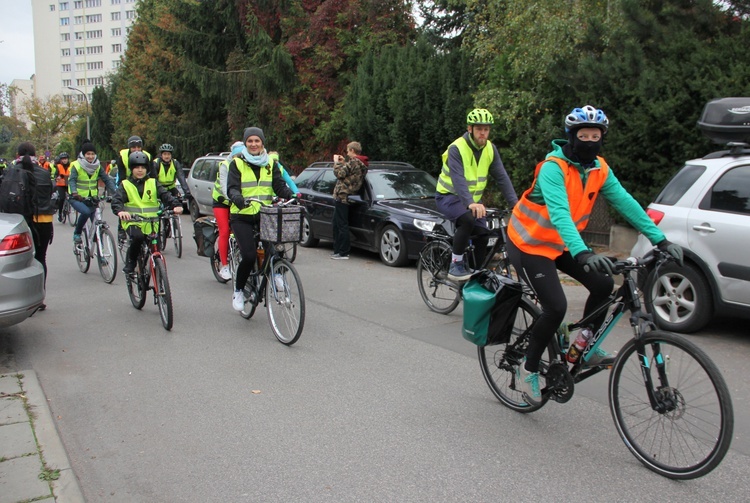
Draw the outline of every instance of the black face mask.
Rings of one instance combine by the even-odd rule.
[[[572,144],[572,152],[580,163],[585,165],[593,163],[600,151],[602,146],[602,140],[594,141],[582,141],[575,137],[574,136]]]

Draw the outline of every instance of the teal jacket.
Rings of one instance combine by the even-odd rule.
[[[552,224],[554,225],[572,256],[590,250],[583,240],[572,219],[563,174],[558,165],[552,160],[542,165],[529,198],[532,202],[547,206]],[[648,216],[641,206],[625,189],[616,177],[610,165],[609,174],[599,194],[613,207],[636,229],[645,235],[652,244],[657,244],[665,239],[664,235]],[[552,150],[545,158],[558,157],[577,167],[584,185],[588,175],[588,171],[565,156],[562,149],[568,140],[552,140]],[[598,169],[600,165],[597,159],[594,167],[589,169]]]

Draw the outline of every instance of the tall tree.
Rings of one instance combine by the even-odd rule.
[[[31,125],[29,138],[36,146],[39,151],[54,151],[63,134],[67,132],[72,123],[79,117],[86,117],[86,104],[73,101],[66,101],[60,94],[44,99],[34,97],[25,101],[25,108]]]

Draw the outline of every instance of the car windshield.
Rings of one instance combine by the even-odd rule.
[[[372,189],[373,199],[379,200],[386,199],[421,199],[430,197],[434,197],[436,186],[436,179],[424,171],[416,170],[413,171],[394,171],[388,172],[384,171],[370,172],[367,175],[367,179]]]

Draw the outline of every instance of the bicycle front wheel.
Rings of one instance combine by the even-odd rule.
[[[167,330],[171,330],[173,323],[173,310],[170,286],[167,275],[166,265],[161,257],[154,257],[154,279],[153,277],[155,301],[158,307],[163,327]]]
[[[447,278],[452,252],[450,245],[446,241],[434,240],[426,245],[420,254],[417,267],[418,286],[422,299],[431,310],[441,314],[450,314],[458,305],[461,298],[460,287]]]
[[[74,244],[74,251],[79,269],[82,273],[86,273],[90,267],[90,253],[88,247],[88,236],[87,229],[83,228],[81,235],[81,244]]]
[[[730,394],[726,384],[717,367],[703,351],[693,343],[673,333],[654,330],[639,339],[644,345],[644,355],[638,355],[635,339],[630,340],[621,350],[612,368],[609,384],[609,399],[611,412],[618,432],[628,449],[650,470],[672,479],[692,479],[705,475],[718,466],[727,452],[732,439],[734,419]],[[650,375],[656,403],[652,406],[644,380],[644,374]]]
[[[540,315],[540,310],[529,298],[523,297],[517,312],[508,342],[504,344],[478,347],[478,357],[483,376],[491,391],[502,404],[516,411],[526,413],[538,410],[548,401],[548,397],[543,395],[541,404],[537,406],[532,406],[525,401],[521,392],[516,389],[516,369],[525,357],[530,330],[533,324]],[[540,368],[546,368],[555,356],[550,346],[547,351],[547,359],[543,357],[540,363]],[[544,387],[540,381],[540,388]]]
[[[297,253],[297,243],[283,243],[283,250],[280,255],[285,259],[292,263],[295,261]]]
[[[115,279],[117,271],[117,253],[114,238],[111,232],[107,229],[101,229],[100,232],[101,241],[97,243],[98,250],[97,254],[99,270],[102,277],[106,283],[111,284]]]
[[[271,272],[267,277],[266,290],[266,304],[269,320],[273,333],[280,342],[286,345],[293,345],[300,337],[304,326],[305,314],[305,299],[301,281],[297,271],[291,263],[284,259],[274,260]]]
[[[183,249],[183,242],[181,228],[181,221],[179,216],[175,216],[173,220],[172,231],[172,235],[174,242],[175,249],[177,258],[181,258]]]
[[[139,257],[138,256],[136,274],[126,274],[126,285],[128,290],[128,294],[132,304],[138,310],[142,309],[145,304],[147,283],[144,270],[147,266],[143,258],[144,257]]]
[[[71,204],[68,207],[68,223],[71,227],[75,227],[77,222],[78,215],[78,211],[73,208]]]

